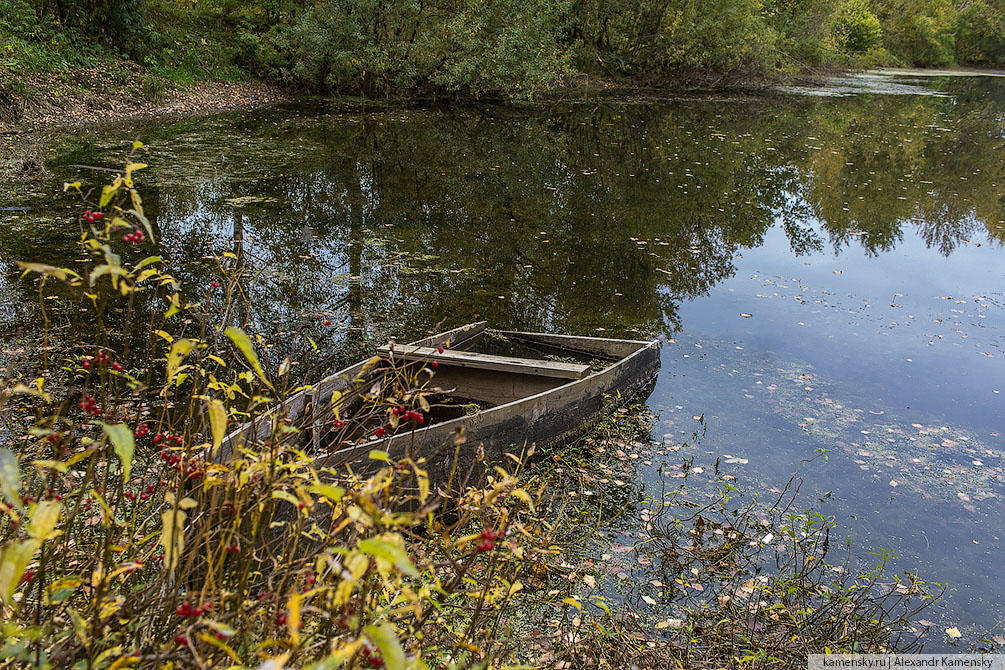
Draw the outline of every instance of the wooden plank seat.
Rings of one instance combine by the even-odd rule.
[[[444,350],[442,354],[436,348],[399,345],[394,348],[393,353],[389,346],[385,345],[378,348],[378,353],[383,356],[393,355],[395,359],[410,361],[436,361],[440,364],[460,367],[574,380],[582,379],[590,374],[590,366],[586,365],[553,361],[493,355],[459,350]]]

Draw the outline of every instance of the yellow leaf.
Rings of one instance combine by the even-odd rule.
[[[532,499],[528,492],[521,488],[517,488],[519,489],[514,489],[511,493],[512,496],[517,498],[526,504],[529,508],[531,512],[534,512],[535,507]]]
[[[172,379],[177,372],[182,361],[194,348],[194,342],[188,339],[182,339],[172,344],[167,359],[167,382],[170,383]]]
[[[184,548],[184,528],[187,515],[184,511],[172,509],[162,513],[162,531],[159,544],[164,547],[165,555],[164,568],[170,571],[174,569]]]
[[[31,272],[36,272],[47,276],[51,276],[59,280],[64,281],[69,277],[73,277],[79,279],[80,275],[70,270],[40,263],[15,261],[18,266],[24,270],[23,274],[27,274]]]
[[[241,661],[234,650],[228,644],[217,638],[217,637],[206,632],[200,632],[196,636],[203,641],[221,650],[231,658],[237,665],[242,665]]]
[[[960,630],[956,627],[952,627],[945,630],[946,633],[949,637],[954,639],[962,637]]]
[[[180,300],[178,294],[175,293],[170,295],[168,299],[170,304],[168,311],[165,314],[165,318],[169,318],[174,315],[180,312],[181,310]]]
[[[289,598],[287,602],[287,626],[290,632],[291,639],[295,645],[299,644],[300,640],[301,610],[301,600],[302,596],[299,591],[295,591]]]
[[[225,435],[227,423],[227,411],[223,403],[213,398],[209,403],[208,409],[212,435],[212,452],[219,448]]]
[[[62,507],[61,503],[54,501],[41,501],[32,512],[28,530],[29,536],[35,539],[43,541],[50,538],[62,512]]]
[[[263,383],[272,390],[273,388],[272,384],[268,381],[249,337],[243,330],[237,327],[232,326],[227,328],[224,332],[235,344]]]
[[[132,667],[139,662],[140,658],[131,654],[119,658],[109,666],[109,670],[120,670],[123,668],[128,668]]]
[[[0,601],[9,606],[13,606],[12,596],[19,583],[25,568],[41,545],[42,541],[32,538],[17,542],[12,542],[5,546],[0,554]]]

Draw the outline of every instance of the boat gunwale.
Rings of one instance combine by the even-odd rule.
[[[427,434],[433,430],[437,430],[449,433],[453,428],[471,420],[473,416],[487,416],[493,413],[515,408],[522,403],[532,404],[545,396],[589,382],[595,383],[599,380],[614,376],[633,359],[641,356],[651,349],[660,349],[660,339],[646,340],[620,340],[620,342],[640,345],[636,351],[619,359],[611,365],[586,377],[568,382],[552,388],[480,411],[475,415],[464,416],[440,423],[353,445],[321,457],[325,465],[336,465],[352,459],[338,457],[342,455],[349,455],[357,451],[369,451],[383,445],[389,446],[395,441],[401,441],[409,437],[414,438]],[[615,338],[603,338],[587,336],[569,336],[581,339],[610,340]],[[504,331],[514,333],[520,331]]]
[[[605,368],[579,379],[575,379],[543,391],[482,410],[474,415],[469,415],[354,445],[328,454],[318,455],[318,459],[327,464],[333,459],[337,459],[335,464],[347,462],[347,458],[338,458],[340,454],[344,454],[371,449],[410,437],[414,439],[435,430],[447,432],[476,416],[485,416],[495,412],[513,408],[521,403],[532,403],[544,396],[568,389],[576,385],[600,380],[613,376],[630,361],[652,349],[660,349],[660,339],[636,340],[590,336],[567,335],[488,329],[486,321],[479,321],[444,331],[402,346],[423,346],[422,343],[434,342],[455,333],[464,334],[474,330],[464,338],[452,344],[459,346],[480,337],[489,332],[510,336],[564,338],[581,341],[608,342],[639,345],[636,350],[625,356],[614,359],[613,363]],[[217,462],[229,457],[235,450],[247,446],[240,443],[242,437],[250,435],[254,438],[264,425],[268,425],[270,417],[280,415],[283,409],[304,400],[304,404],[297,411],[303,411],[311,397],[316,406],[326,401],[331,396],[328,392],[340,379],[351,385],[351,373],[358,372],[369,359],[364,359],[331,374],[307,388],[299,391],[265,413],[243,424],[227,435],[213,458]],[[318,420],[312,417],[310,425],[302,427],[305,432],[315,427]],[[557,348],[564,348],[553,344],[542,343]],[[293,417],[294,421],[299,418],[298,414]]]

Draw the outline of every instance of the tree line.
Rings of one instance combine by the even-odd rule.
[[[0,0],[0,30],[29,41],[54,33],[89,39],[111,46],[142,63],[170,57],[172,42],[164,37],[165,25],[184,19],[222,45],[230,62],[262,79],[302,90],[376,95],[446,92],[475,96],[530,97],[563,82],[604,78],[658,84],[670,81],[720,85],[804,71],[808,68],[888,65],[1005,67],[1005,0],[194,0],[32,0]]]

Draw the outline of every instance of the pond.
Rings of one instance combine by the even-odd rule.
[[[661,373],[647,402],[657,414],[653,440],[687,445],[666,460],[689,458],[709,478],[730,474],[745,495],[780,490],[798,468],[801,502],[835,518],[853,556],[868,562],[879,548],[894,553],[891,572],[910,571],[948,586],[946,598],[925,616],[934,623],[928,649],[944,648],[943,628],[960,627],[964,649],[1005,618],[1003,563],[1005,438],[1005,78],[876,73],[838,78],[815,88],[794,88],[760,97],[590,99],[536,106],[388,109],[325,102],[78,131],[53,143],[49,179],[2,204],[31,211],[0,211],[0,326],[5,334],[0,369],[17,357],[17,336],[35,330],[40,319],[32,287],[21,281],[13,259],[69,261],[77,257],[71,199],[61,193],[63,182],[104,176],[80,165],[115,167],[132,139],[140,138],[151,150],[143,184],[147,206],[174,272],[201,287],[213,281],[211,253],[232,250],[250,259],[264,277],[253,299],[271,319],[258,325],[277,332],[322,314],[334,324],[314,334],[327,370],[355,361],[362,349],[392,334],[401,339],[484,318],[495,327],[663,339]],[[643,497],[660,495],[661,463],[651,460],[633,468]],[[699,416],[705,435],[690,441]],[[70,331],[87,324],[57,324]]]

